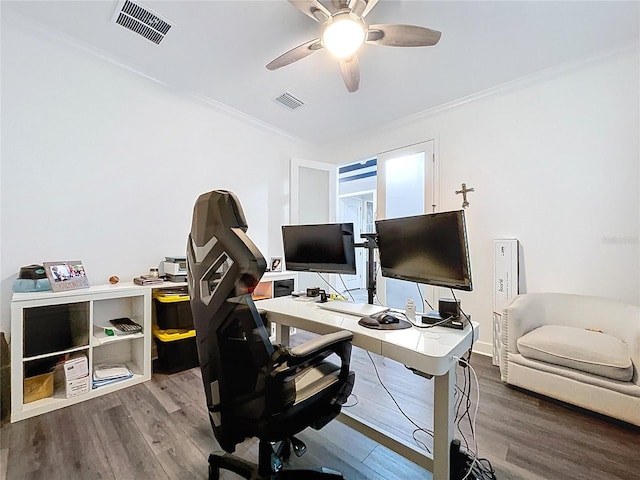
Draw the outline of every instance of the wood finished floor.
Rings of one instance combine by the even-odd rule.
[[[207,479],[207,454],[219,449],[208,422],[199,369],[194,369],[171,375],[154,374],[152,381],[63,409],[2,427],[0,451],[0,478],[9,480],[36,479],[88,480],[93,479]],[[489,358],[473,355],[472,363],[479,377],[481,401],[476,424],[480,455],[491,460],[499,479],[570,480],[574,479],[629,480],[640,478],[640,429],[576,409],[501,384],[497,367],[492,366]],[[293,457],[292,466],[325,465],[341,471],[348,480],[394,480],[429,479],[431,474],[335,420],[318,432],[308,429],[298,436],[308,445],[308,452],[300,459]],[[352,364],[357,373],[356,394],[358,415],[411,442],[414,428],[400,413],[379,382],[366,352],[354,348]],[[407,414],[422,427],[431,428],[432,381],[416,376],[397,363],[376,355],[371,355],[383,381]],[[257,448],[255,441],[248,441],[238,447],[238,454],[255,459]],[[416,437],[430,446],[428,437],[421,433]],[[222,478],[230,480],[239,477],[224,473]]]

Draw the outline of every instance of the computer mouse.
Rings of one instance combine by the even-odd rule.
[[[383,314],[378,320],[379,324],[384,325],[396,323],[399,323],[399,318],[398,318],[393,315],[389,314]]]

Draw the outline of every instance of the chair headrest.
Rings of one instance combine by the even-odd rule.
[[[234,193],[224,190],[215,190],[210,192],[200,195],[194,207],[191,236],[197,245],[201,246],[207,243],[213,237],[218,235],[215,233],[222,229],[239,228],[246,232],[248,227],[244,213],[240,203],[237,197]]]

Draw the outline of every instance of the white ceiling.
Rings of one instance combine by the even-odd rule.
[[[161,44],[157,45],[114,23],[118,1],[10,1],[2,0],[3,22],[13,12],[58,31],[135,70],[179,89],[230,107],[294,136],[316,143],[343,141],[351,135],[404,118],[563,63],[586,58],[639,41],[640,1],[590,1],[465,1],[381,0],[366,18],[368,23],[401,23],[425,26],[442,32],[442,40],[434,47],[400,48],[365,45],[359,53],[361,72],[360,89],[354,93],[347,92],[340,75],[338,63],[324,50],[276,71],[268,71],[264,65],[286,51],[319,36],[319,25],[284,0],[241,1],[161,1],[145,0],[140,3],[174,25]],[[292,112],[272,100],[287,90],[307,104]]]

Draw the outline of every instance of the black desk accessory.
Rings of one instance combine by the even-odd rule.
[[[447,316],[443,316],[437,311],[433,310],[422,314],[421,319],[423,325],[431,325],[457,329],[462,330],[470,320],[471,316],[460,316],[456,318],[449,315]]]

